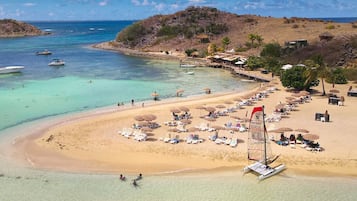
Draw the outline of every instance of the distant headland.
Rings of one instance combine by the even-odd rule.
[[[0,38],[9,37],[19,37],[32,36],[36,36],[48,34],[42,31],[36,27],[27,23],[11,19],[4,19],[0,20]]]
[[[142,56],[146,54],[149,56],[158,54],[172,56],[189,56],[199,58],[205,58],[215,53],[226,52],[234,54],[238,54],[246,57],[253,56],[259,56],[263,48],[268,44],[278,44],[283,48],[294,49],[302,51],[292,51],[285,55],[285,62],[301,62],[318,53],[322,55],[326,59],[327,65],[332,67],[351,66],[351,64],[357,56],[357,45],[354,45],[357,40],[357,22],[344,23],[340,23],[318,19],[300,18],[295,17],[289,18],[281,18],[267,17],[252,15],[239,15],[218,10],[219,9],[208,7],[188,7],[187,9],[168,15],[156,15],[140,21],[135,22],[119,32],[114,40],[94,46],[98,48],[117,50],[124,53]],[[309,52],[303,51],[303,48],[296,48],[297,41],[304,41],[304,44],[308,44]]]

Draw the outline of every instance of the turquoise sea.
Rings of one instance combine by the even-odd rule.
[[[144,176],[136,189],[129,182],[121,182],[117,175],[94,173],[68,173],[40,170],[26,167],[11,159],[11,155],[4,154],[6,147],[5,141],[15,136],[37,128],[37,123],[47,119],[55,120],[59,116],[69,115],[98,108],[115,105],[119,102],[129,103],[131,99],[138,101],[150,100],[152,91],[157,91],[162,99],[174,97],[177,89],[185,89],[184,96],[190,96],[204,93],[203,88],[210,87],[213,93],[225,91],[242,91],[253,88],[259,84],[244,81],[221,69],[201,68],[194,68],[195,75],[188,75],[185,69],[180,69],[179,62],[147,59],[127,56],[113,52],[90,48],[92,44],[114,39],[118,31],[133,21],[96,21],[91,22],[29,22],[44,30],[49,28],[53,34],[39,37],[11,38],[0,39],[0,66],[17,65],[24,65],[25,69],[20,74],[8,75],[0,75],[0,201],[75,201],[154,200],[257,200],[355,200],[357,196],[357,178],[321,177],[312,177],[293,175],[288,171],[280,175],[259,183],[255,176],[250,174],[243,177],[240,170],[210,174],[206,172],[192,174]],[[66,63],[65,67],[51,67],[47,65],[53,58],[65,59]],[[35,52],[49,49],[54,54],[49,56],[36,56]],[[131,179],[136,175],[127,175]]]

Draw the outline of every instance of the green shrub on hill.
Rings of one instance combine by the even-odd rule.
[[[118,34],[116,38],[116,41],[121,42],[124,44],[131,46],[134,46],[141,42],[141,38],[147,34],[148,32],[145,28],[140,22],[137,22],[129,26]]]

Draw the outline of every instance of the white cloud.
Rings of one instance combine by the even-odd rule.
[[[24,14],[24,11],[20,10],[21,9],[16,9],[15,12],[15,16],[19,17],[20,16]]]
[[[99,2],[99,6],[106,6],[108,3],[108,1],[106,0]]]
[[[48,16],[52,16],[51,17],[55,15],[53,12],[49,12],[48,15]]]
[[[173,9],[178,9],[179,7],[180,6],[176,3],[177,4],[172,4],[169,6]]]
[[[189,0],[189,3],[204,3],[207,1],[203,0]]]
[[[165,6],[165,4],[161,3],[160,4],[156,4],[155,7],[158,11],[160,11],[164,10]]]
[[[23,6],[30,7],[35,6],[37,4],[35,3],[27,2],[29,3],[24,3]]]
[[[141,4],[139,0],[131,0],[132,3],[137,6],[140,6]]]

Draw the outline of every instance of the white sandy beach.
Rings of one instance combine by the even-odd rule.
[[[239,171],[250,162],[246,158],[247,147],[247,132],[236,132],[232,135],[226,130],[219,131],[219,136],[236,137],[240,140],[236,148],[232,148],[226,145],[217,145],[208,139],[210,132],[192,132],[170,133],[173,135],[179,135],[182,140],[190,133],[198,134],[206,141],[198,144],[187,144],[182,141],[175,145],[163,142],[159,140],[170,132],[164,122],[172,120],[170,109],[185,106],[189,108],[192,115],[192,123],[185,127],[189,128],[199,125],[204,122],[209,124],[222,126],[228,122],[236,122],[231,116],[238,116],[244,118],[246,114],[250,115],[253,106],[264,105],[269,116],[274,110],[276,105],[286,101],[285,97],[291,96],[291,92],[286,91],[275,79],[275,86],[278,90],[270,93],[268,97],[227,116],[220,117],[213,123],[198,117],[209,112],[195,108],[199,106],[213,106],[222,105],[229,106],[234,104],[226,104],[227,99],[233,102],[235,97],[241,97],[251,92],[239,94],[234,93],[220,94],[209,94],[190,98],[182,97],[166,100],[145,102],[145,108],[139,102],[134,105],[116,108],[114,112],[71,118],[51,126],[40,132],[32,133],[27,133],[25,137],[17,139],[13,146],[17,158],[36,168],[50,169],[74,172],[109,172],[133,174],[139,172],[146,174],[155,174],[186,171],[218,171],[228,169],[235,169]],[[267,124],[268,131],[282,127],[288,127],[294,129],[303,128],[320,137],[318,141],[323,149],[323,152],[310,152],[298,146],[294,149],[289,146],[282,146],[272,143],[273,154],[282,154],[276,163],[285,163],[288,168],[287,174],[330,175],[336,175],[357,176],[357,151],[355,147],[357,139],[355,133],[357,118],[357,97],[347,97],[347,91],[350,85],[336,85],[335,87],[345,98],[344,106],[329,105],[327,98],[318,93],[312,95],[312,102],[297,105],[296,111],[292,111],[285,117],[281,121]],[[149,133],[147,142],[138,142],[133,139],[128,139],[118,134],[119,130],[130,127],[136,122],[134,116],[147,114],[153,114],[158,117],[155,121],[162,126]],[[329,113],[331,122],[315,121],[315,112],[324,113],[327,109]],[[326,83],[326,91],[332,90],[332,85]],[[269,133],[277,139],[280,133]],[[286,132],[287,136],[299,132]],[[321,85],[316,89],[321,93]]]

